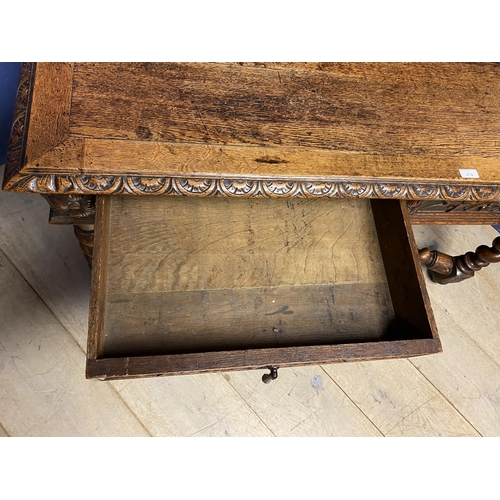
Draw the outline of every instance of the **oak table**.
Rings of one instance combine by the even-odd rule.
[[[271,367],[267,380],[277,377],[277,366],[410,356],[437,352],[441,349],[419,262],[425,263],[439,283],[456,282],[500,258],[500,239],[457,258],[433,250],[416,248],[410,224],[488,224],[500,222],[500,65],[482,63],[22,63],[3,190],[43,194],[51,206],[50,223],[72,225],[92,269],[87,377],[120,378],[234,369]]]

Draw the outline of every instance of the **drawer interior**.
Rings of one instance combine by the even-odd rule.
[[[272,364],[280,365],[335,361],[349,358],[348,353],[356,351],[354,358],[365,359],[424,354],[441,350],[409,227],[401,202],[346,199],[253,199],[185,197],[137,197],[117,196],[98,199],[92,289],[87,376],[105,378],[257,367]]]

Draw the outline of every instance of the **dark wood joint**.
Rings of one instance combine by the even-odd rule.
[[[430,279],[437,283],[442,284],[457,283],[474,276],[476,272],[492,263],[500,262],[500,236],[494,239],[491,248],[484,245],[479,246],[474,252],[468,252],[462,255],[453,257],[438,251],[427,248],[423,248],[419,252],[420,261],[428,267]]]

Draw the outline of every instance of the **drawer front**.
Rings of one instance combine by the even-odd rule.
[[[98,197],[96,212],[95,250],[92,281],[87,370],[87,377],[121,378],[256,368],[404,357],[440,352],[441,348],[421,271],[405,204],[397,201],[324,199],[263,199],[156,197],[116,197]]]

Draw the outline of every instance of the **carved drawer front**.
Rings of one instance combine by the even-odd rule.
[[[248,369],[415,356],[440,352],[441,348],[428,298],[405,203],[391,200],[302,199],[112,196],[97,198],[95,242],[90,310],[87,377],[109,379]]]

